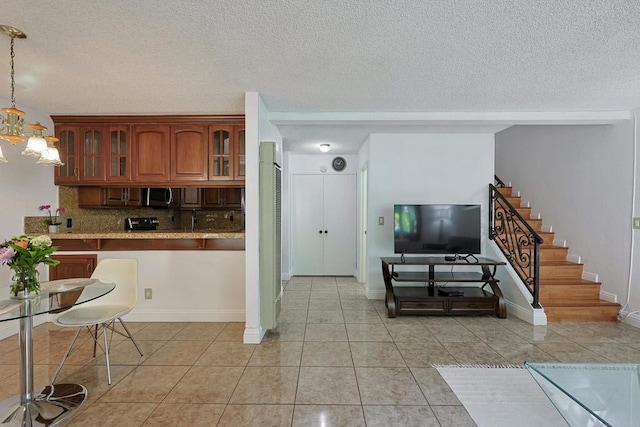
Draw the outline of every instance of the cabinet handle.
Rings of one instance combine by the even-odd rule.
[[[319,230],[319,234],[322,234],[322,230]]]
[[[323,231],[325,232],[323,233],[328,234],[328,231],[326,230]]]

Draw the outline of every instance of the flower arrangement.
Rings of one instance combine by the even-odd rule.
[[[7,265],[12,270],[14,274],[13,278],[14,282],[11,286],[11,293],[15,296],[24,291],[38,293],[40,288],[36,267],[41,263],[50,266],[56,266],[60,262],[49,257],[58,248],[52,245],[52,241],[50,237],[46,235],[37,236],[35,237],[23,235],[12,237],[11,239],[0,244],[0,263]]]
[[[46,210],[48,213],[48,218],[44,220],[46,225],[54,225],[58,226],[62,224],[61,223],[57,215],[65,213],[65,208],[61,206],[56,209],[52,213],[51,209],[51,205],[41,205],[38,210],[42,211]]]

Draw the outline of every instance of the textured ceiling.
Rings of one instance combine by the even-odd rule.
[[[420,0],[208,0],[104,1],[94,0],[20,1],[0,0],[0,23],[14,26],[28,34],[27,40],[16,40],[16,98],[18,103],[53,114],[235,113],[244,111],[244,91],[260,92],[270,111],[293,112],[394,112],[561,111],[628,110],[640,106],[640,9],[637,1],[611,0],[494,0],[490,1]],[[1,80],[0,97],[9,98],[8,36],[0,35]]]

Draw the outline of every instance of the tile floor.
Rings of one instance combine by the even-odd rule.
[[[269,333],[261,345],[242,345],[243,323],[127,323],[145,352],[141,359],[130,342],[114,338],[111,356],[113,384],[108,387],[103,357],[93,358],[90,340],[69,358],[58,382],[79,382],[89,389],[89,400],[67,426],[404,426],[466,426],[474,423],[431,364],[521,364],[525,361],[596,362],[640,362],[640,329],[617,323],[556,323],[543,327],[534,327],[515,318],[473,317],[410,317],[386,318],[383,302],[366,300],[362,287],[353,278],[315,277],[294,277],[285,287],[281,322],[277,330]],[[35,384],[47,384],[75,331],[46,324],[35,328]],[[0,399],[16,394],[19,387],[17,373],[17,338],[11,337],[0,342]]]

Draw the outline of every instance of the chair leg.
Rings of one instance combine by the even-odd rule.
[[[111,379],[111,373],[110,368],[109,351],[107,333],[107,328],[105,324],[102,325],[103,328],[104,348],[104,350],[106,361],[107,375],[108,379],[108,383],[110,386],[112,382]]]
[[[121,324],[131,340],[142,358],[143,354],[138,344],[134,338],[133,337],[126,325],[121,318],[118,318],[118,320]]]
[[[94,336],[93,356],[95,359],[96,355],[97,344],[98,332],[98,324],[95,325]]]
[[[68,357],[79,335],[83,328],[84,327],[79,327],[72,341],[62,359],[51,381],[51,384],[54,384],[62,368],[64,363]]]

